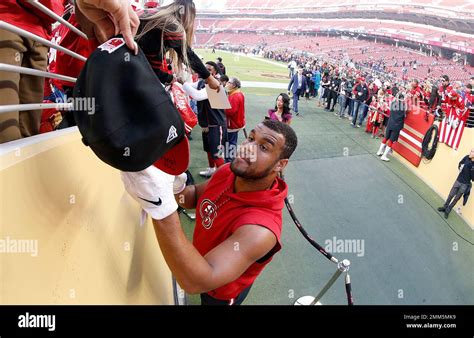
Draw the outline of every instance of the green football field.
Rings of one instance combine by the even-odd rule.
[[[444,201],[402,164],[395,159],[386,164],[375,155],[381,140],[369,138],[361,129],[351,128],[347,119],[342,120],[318,107],[314,99],[307,101],[303,99],[299,107],[303,117],[295,117],[292,126],[298,135],[299,145],[285,173],[292,205],[299,219],[312,237],[327,249],[332,247],[334,255],[339,259],[348,259],[352,262],[351,273],[354,300],[356,305],[421,305],[474,304],[474,271],[472,264],[474,257],[474,231],[454,212],[447,221],[436,210]],[[285,208],[283,218],[282,249],[255,282],[245,304],[263,304],[290,305],[301,296],[318,294],[337,268],[312,247],[298,231]],[[269,81],[273,77],[253,76],[258,70],[286,77],[286,68],[244,57],[234,58],[225,53],[208,54],[198,51],[207,60],[222,56],[230,76],[234,75],[248,81]],[[247,131],[262,121],[268,109],[274,106],[276,96],[282,90],[243,88],[246,98]],[[206,153],[202,150],[201,134],[197,126],[192,134],[190,170],[198,182],[202,181],[198,173],[207,167]],[[343,278],[340,278],[322,299],[322,303],[328,305],[344,305],[346,301]],[[194,226],[186,217],[181,216],[186,233],[191,239]],[[346,245],[342,251],[334,243],[358,243],[349,250]],[[199,304],[199,296],[188,296],[189,304]],[[239,143],[244,137],[240,133]],[[455,251],[452,243],[457,243]]]
[[[274,82],[283,83],[288,82],[288,71],[286,65],[280,63],[280,66],[275,65],[276,62],[266,61],[257,57],[238,55],[238,54],[222,51],[217,51],[214,55],[211,49],[207,50],[202,49],[198,49],[194,51],[206,61],[216,61],[217,56],[223,58],[223,64],[227,67],[227,76],[236,76],[242,81]]]

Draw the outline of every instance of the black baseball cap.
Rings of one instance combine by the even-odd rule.
[[[186,171],[189,163],[189,143],[185,135],[184,123],[178,111],[140,48],[137,56],[128,49],[123,38],[119,36],[109,40],[100,46],[91,54],[77,80],[74,90],[74,116],[85,145],[90,147],[102,161],[119,170],[132,172],[141,171],[154,164],[160,169],[172,175],[177,175]],[[92,111],[84,109],[84,107],[93,107]],[[82,108],[78,105],[82,101]]]

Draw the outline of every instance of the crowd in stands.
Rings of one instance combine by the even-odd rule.
[[[225,41],[226,45],[223,49],[239,52],[267,56],[278,61],[287,62],[296,57],[312,55],[327,59],[332,59],[337,62],[348,61],[360,66],[373,68],[373,70],[391,74],[395,77],[407,79],[414,78],[421,80],[428,76],[437,77],[446,74],[453,80],[467,81],[474,73],[474,67],[465,64],[460,60],[444,59],[434,54],[430,56],[411,49],[354,39],[346,39],[323,36],[274,35],[243,33],[218,33],[210,37],[208,43],[204,43],[200,46],[211,45],[219,41]]]
[[[443,105],[447,97],[457,102],[456,107],[460,115],[467,117],[467,127],[474,127],[474,76],[464,82],[451,80],[446,74],[440,77],[428,76],[420,82],[417,78],[394,80],[393,75],[380,68],[382,63],[368,62],[365,67],[357,67],[355,63],[334,59],[328,60],[295,53],[281,54],[271,51],[265,53],[265,57],[280,61],[288,62],[288,67],[290,82],[290,88],[295,80],[297,68],[304,77],[308,88],[298,93],[297,96],[304,96],[308,99],[313,98],[318,98],[319,106],[324,106],[326,110],[333,112],[340,118],[349,118],[353,127],[361,127],[366,120],[366,132],[371,134],[374,138],[382,135],[390,114],[389,106],[398,93],[408,93],[416,98],[416,104],[427,114],[435,114],[438,119],[442,118],[446,110]],[[298,107],[294,105],[293,111],[298,114]],[[416,65],[416,61],[412,61],[411,66]],[[294,101],[299,101],[297,97]],[[293,94],[297,93],[293,90]]]
[[[382,138],[382,143],[377,154],[383,161],[389,161],[388,155],[391,151],[393,144],[397,141],[404,124],[404,120],[408,113],[422,114],[427,122],[431,114],[440,121],[440,141],[452,147],[457,149],[465,126],[474,128],[474,77],[470,78],[465,84],[460,81],[451,82],[448,75],[444,75],[439,78],[428,78],[421,82],[416,77],[409,81],[391,82],[391,75],[381,72],[365,72],[348,63],[336,63],[315,58],[300,56],[290,59],[288,66],[290,81],[288,88],[288,93],[293,95],[293,110],[297,116],[302,114],[298,109],[298,102],[300,97],[317,98],[318,105],[341,119],[348,118],[352,127],[357,128],[365,127],[365,132],[373,138]],[[267,58],[276,55],[267,53]]]

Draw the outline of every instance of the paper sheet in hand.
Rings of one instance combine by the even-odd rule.
[[[206,85],[206,89],[211,108],[216,109],[230,109],[231,107],[230,103],[227,96],[226,92],[223,86],[221,84],[219,93],[215,90],[211,89],[208,85]]]

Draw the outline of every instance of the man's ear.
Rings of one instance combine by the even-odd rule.
[[[289,161],[288,159],[280,159],[275,166],[274,171],[277,173],[282,173],[283,171],[286,167]]]

